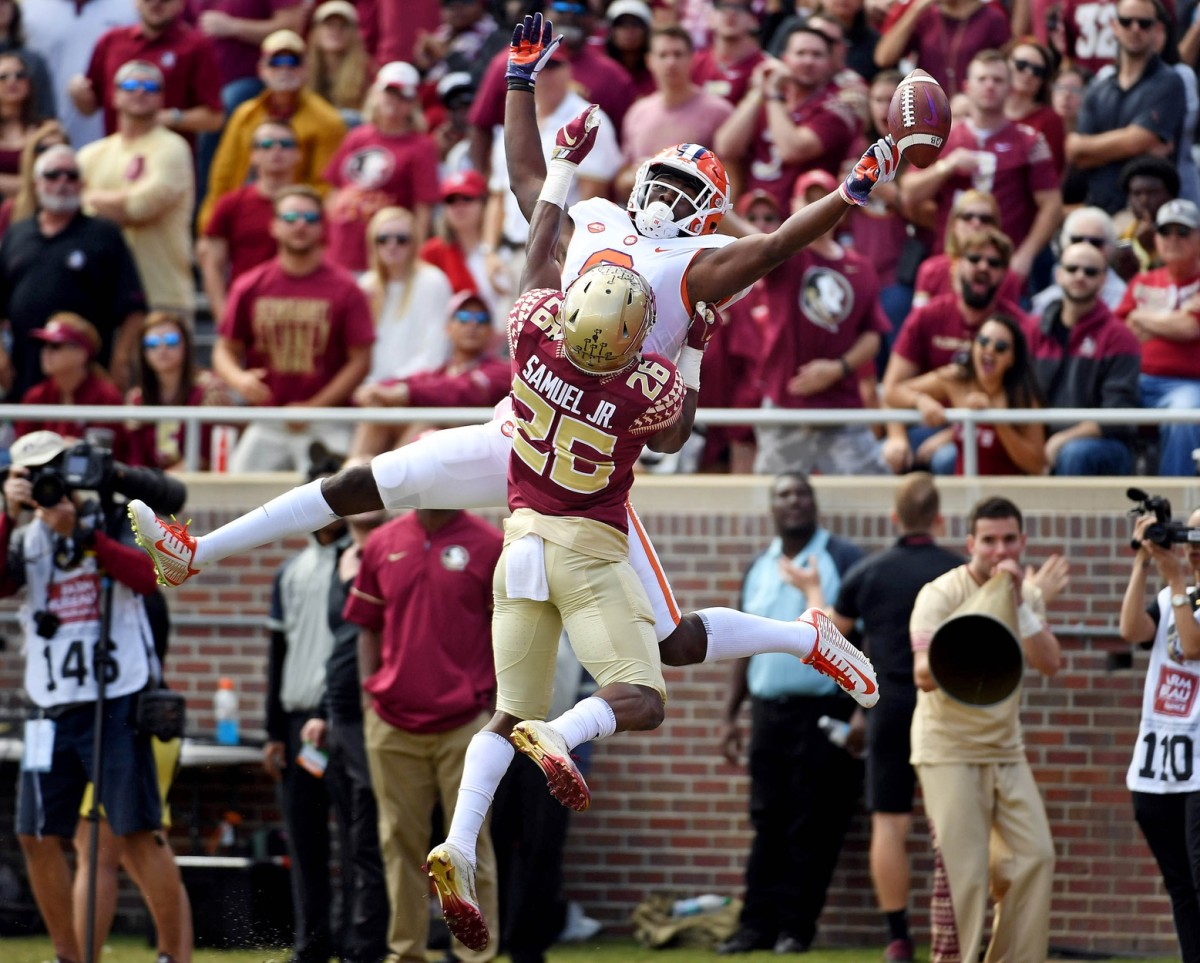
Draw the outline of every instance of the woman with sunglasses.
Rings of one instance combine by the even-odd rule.
[[[7,198],[15,195],[21,186],[20,169],[23,148],[38,127],[41,120],[33,95],[31,75],[20,54],[10,52],[0,54],[0,194]]]
[[[451,350],[444,327],[438,319],[444,318],[453,293],[450,282],[442,271],[417,257],[414,214],[402,207],[385,207],[374,214],[366,231],[369,248],[369,270],[358,280],[371,305],[376,333],[371,368],[365,383],[369,384],[391,378],[402,378],[417,371],[436,368],[445,362]]]
[[[1005,102],[1005,115],[1009,120],[1025,124],[1042,133],[1054,157],[1055,169],[1061,176],[1065,168],[1064,126],[1062,117],[1053,109],[1050,98],[1054,61],[1049,50],[1031,38],[1020,38],[1009,45],[1008,58],[1011,80],[1010,92]]]
[[[136,385],[127,392],[126,403],[132,405],[160,406],[194,406],[231,404],[231,399],[223,384],[209,371],[198,368],[195,361],[192,330],[182,317],[171,312],[155,311],[147,315],[141,327],[141,347],[138,357]],[[156,418],[144,423],[131,423],[130,463],[168,470],[183,469],[187,427],[183,422]],[[200,439],[201,471],[209,468],[209,431],[202,425]]]
[[[333,189],[326,202],[330,260],[358,274],[368,268],[369,254],[364,227],[376,211],[389,206],[404,207],[413,219],[417,246],[428,236],[433,208],[439,198],[437,176],[439,157],[436,142],[428,135],[425,118],[418,95],[419,76],[415,68],[404,62],[391,62],[379,69],[363,110],[368,121],[347,134],[323,174]]]
[[[941,295],[951,292],[955,263],[961,256],[963,243],[968,236],[982,229],[996,227],[1000,220],[998,204],[992,194],[971,189],[960,193],[954,200],[945,237],[945,250],[943,254],[935,255],[925,260],[917,271],[912,306],[916,308]],[[1020,301],[1022,286],[1020,279],[1010,270],[1006,274],[998,293],[998,298],[1016,303]]]
[[[477,171],[467,170],[450,174],[443,180],[440,188],[442,203],[436,221],[435,234],[421,246],[419,253],[421,259],[439,268],[448,278],[456,294],[469,291],[477,292],[494,313],[498,306],[498,290],[508,291],[511,287],[502,262],[493,257],[494,252],[483,244],[485,208],[488,192],[486,180]]]
[[[490,310],[482,298],[472,290],[455,295],[449,303],[445,332],[451,349],[448,360],[435,368],[415,372],[405,377],[365,383],[355,392],[355,402],[364,407],[490,407],[501,401],[510,390],[512,379],[511,365],[500,358],[497,348],[498,337]],[[359,423],[350,451],[350,457],[371,457],[404,445],[428,430],[431,426],[413,423],[400,425]]]
[[[885,401],[890,407],[915,409],[921,412],[926,425],[938,427],[946,423],[945,408],[996,409],[1043,407],[1030,364],[1026,340],[1018,323],[1007,315],[995,314],[984,321],[974,339],[969,353],[963,360],[898,384],[886,392]],[[983,475],[1038,475],[1045,470],[1045,427],[1040,424],[978,424],[977,430],[978,474]],[[955,424],[952,437],[958,450],[955,474],[963,473],[962,425]]]

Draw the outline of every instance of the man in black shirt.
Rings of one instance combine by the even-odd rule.
[[[1114,74],[1098,76],[1086,89],[1075,132],[1067,135],[1065,145],[1067,162],[1088,175],[1087,202],[1115,215],[1126,201],[1120,188],[1120,172],[1126,161],[1145,153],[1174,159],[1180,146],[1186,101],[1182,79],[1154,52],[1169,19],[1159,0],[1119,0],[1112,28],[1120,50]]]
[[[0,353],[0,379],[10,399],[20,399],[26,389],[41,379],[39,343],[29,338],[29,332],[44,325],[49,316],[62,311],[75,312],[90,321],[101,335],[102,345],[97,360],[111,372],[120,387],[127,385],[145,302],[141,281],[119,227],[108,221],[81,213],[81,177],[73,150],[63,145],[52,147],[38,158],[33,171],[38,204],[37,214],[11,225],[0,243],[0,316],[10,322],[13,341],[11,358]]]
[[[872,814],[870,864],[878,901],[887,919],[891,939],[885,954],[885,961],[912,961],[913,948],[907,925],[909,873],[906,845],[913,805],[915,774],[910,764],[910,724],[916,701],[908,623],[918,591],[928,582],[963,563],[962,557],[935,544],[932,533],[941,528],[940,499],[931,474],[909,474],[896,492],[893,520],[902,532],[897,544],[854,565],[842,582],[831,618],[844,634],[861,621],[865,645],[880,680],[880,701],[867,714],[866,768],[867,805]]]

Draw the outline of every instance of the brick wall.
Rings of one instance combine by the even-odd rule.
[[[945,544],[963,546],[965,509],[978,495],[1003,490],[1028,511],[1029,561],[1037,563],[1054,551],[1066,553],[1073,566],[1071,586],[1050,614],[1064,647],[1064,668],[1053,681],[1027,676],[1023,712],[1031,760],[1050,815],[1058,858],[1052,912],[1052,944],[1113,952],[1171,953],[1175,948],[1170,913],[1156,869],[1134,823],[1124,779],[1136,732],[1147,656],[1135,653],[1131,670],[1111,667],[1109,653],[1127,650],[1112,634],[1129,568],[1125,490],[1118,484],[1019,480],[994,489],[961,479],[944,483]],[[593,755],[591,811],[571,820],[567,878],[569,891],[613,931],[622,931],[633,906],[649,891],[739,893],[749,840],[746,775],[722,762],[714,738],[726,685],[723,666],[702,666],[667,671],[670,699],[669,721],[656,733],[619,735],[599,745]],[[303,542],[293,539],[223,563],[170,597],[177,623],[169,671],[172,686],[188,694],[191,728],[211,730],[211,694],[220,675],[234,675],[251,730],[260,718],[266,652],[261,624],[275,567]],[[744,566],[772,535],[765,513],[767,480],[726,478],[640,481],[636,501],[684,608],[735,604]],[[867,861],[868,822],[861,813],[852,826],[821,925],[822,942],[875,945],[885,932],[874,904]],[[890,543],[891,480],[816,479],[823,520],[830,529],[872,550]],[[194,529],[203,532],[283,486],[276,478],[251,487],[228,480],[192,486]],[[227,773],[190,773],[171,799],[204,836],[226,804]],[[914,868],[913,922],[925,939],[931,856],[920,811],[910,846]],[[239,774],[238,804],[252,825],[278,817],[266,780],[248,768]],[[20,656],[11,640],[0,656],[0,693],[19,686]],[[1200,487],[1177,483],[1157,485],[1179,509],[1200,503]],[[6,834],[11,809],[0,817],[0,838]],[[239,623],[221,628],[218,619]]]

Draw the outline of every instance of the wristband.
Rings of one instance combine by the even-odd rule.
[[[548,202],[565,210],[567,206],[567,198],[577,169],[577,165],[568,161],[557,159],[551,161],[547,166],[547,171],[538,200]]]
[[[687,389],[698,391],[700,386],[700,371],[704,352],[700,349],[686,345],[681,348],[676,366]]]
[[[843,377],[850,377],[852,370],[844,355],[838,358],[842,369]]]
[[[1045,624],[1033,611],[1028,604],[1023,602],[1017,609],[1018,627],[1021,638],[1027,638],[1036,634],[1044,628]]]
[[[512,91],[523,91],[531,94],[534,93],[535,88],[533,83],[525,79],[507,78],[507,90]]]

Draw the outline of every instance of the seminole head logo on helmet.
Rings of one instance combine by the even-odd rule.
[[[684,144],[664,149],[642,164],[637,173],[634,187],[626,208],[633,215],[638,232],[644,236],[657,239],[673,238],[681,234],[700,236],[715,233],[721,220],[730,207],[728,176],[722,163],[712,151],[700,145]]]
[[[655,297],[647,281],[633,269],[607,264],[599,264],[578,277],[566,290],[558,313],[566,357],[576,367],[587,374],[604,375],[620,371],[639,360],[641,347],[655,320]]]

